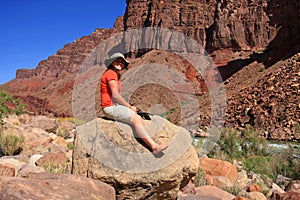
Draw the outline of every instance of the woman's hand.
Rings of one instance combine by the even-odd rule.
[[[130,109],[137,113],[138,109],[134,106],[133,107],[131,104]]]

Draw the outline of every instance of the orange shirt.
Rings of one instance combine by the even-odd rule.
[[[122,81],[118,80],[118,76],[116,72],[110,69],[109,69],[102,75],[101,80],[100,86],[101,98],[101,104],[102,108],[103,108],[114,105],[115,104],[112,98],[112,93],[109,87],[108,82],[112,80],[114,80],[118,82],[118,91],[121,92],[122,87],[121,82]]]

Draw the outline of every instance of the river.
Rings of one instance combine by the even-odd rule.
[[[268,140],[269,147],[274,151],[278,151],[280,152],[288,149],[290,145],[293,149],[293,154],[294,158],[300,159],[300,143],[298,142],[279,141],[274,140]],[[202,143],[205,139],[206,138],[195,137],[193,140],[193,147],[194,145],[198,152],[199,151]]]

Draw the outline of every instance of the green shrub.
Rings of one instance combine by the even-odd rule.
[[[294,179],[298,179],[300,176],[300,165],[299,161],[293,158],[293,149],[291,146],[289,149],[285,150],[282,152],[274,152],[267,156],[259,155],[255,155],[244,159],[243,163],[245,167],[248,172],[253,172],[259,174],[265,175],[270,178],[274,181],[277,179],[278,175],[280,175]]]
[[[248,172],[253,172],[259,174],[268,174],[269,170],[270,172],[269,166],[270,168],[269,163],[267,159],[267,157],[261,156],[254,156],[246,158],[244,162],[243,163],[245,167]]]
[[[67,148],[71,150],[74,150],[74,146],[73,143],[67,143]]]
[[[241,139],[238,133],[235,129],[225,129],[221,134],[220,138],[217,142],[217,144],[209,154],[208,156],[211,157],[213,157],[218,159],[231,161],[234,159],[238,159],[242,158],[242,153],[240,145],[241,141]]]
[[[68,173],[68,170],[69,168],[67,163],[64,163],[57,165],[58,164],[54,164],[50,162],[47,163],[41,166],[48,172],[51,173],[60,174],[64,174]]]
[[[223,159],[225,158],[229,161],[238,160],[242,160],[247,157],[256,155],[260,155],[264,156],[268,155],[268,143],[266,139],[260,137],[259,133],[252,128],[253,127],[249,127],[244,130],[239,134],[237,130],[233,129],[226,129],[222,132],[219,140],[217,143],[217,145],[209,155],[209,157],[213,157],[217,158],[221,155]]]
[[[1,127],[3,124],[3,118],[7,117],[9,113],[10,114],[16,114],[18,115],[23,113],[25,109],[25,105],[23,103],[22,105],[21,99],[17,98],[15,98],[11,95],[2,90],[1,92],[0,90],[0,117]]]
[[[259,69],[259,72],[264,72],[265,68],[264,69],[263,67]]]
[[[290,145],[289,148],[281,152],[278,152],[273,154],[269,157],[270,169],[270,176],[268,176],[274,180],[276,180],[277,176],[279,175],[283,175],[283,176],[295,179],[299,179],[300,177],[300,163],[299,159],[295,159],[293,156],[294,152],[293,153],[293,149]]]
[[[235,196],[239,196],[239,194],[242,190],[239,186],[235,185],[231,187],[226,187],[222,189],[226,191],[229,193],[233,194]]]
[[[193,183],[194,183],[195,186],[198,187],[202,185],[206,185],[206,180],[205,182],[204,175],[205,175],[200,167],[199,169],[198,167],[198,170]]]
[[[64,138],[65,139],[69,137],[70,135],[70,134],[67,128],[63,128],[61,127],[57,129],[57,135]]]
[[[247,157],[249,156],[258,155],[267,156],[268,154],[268,150],[269,148],[267,140],[261,137],[258,131],[255,131],[253,127],[249,127],[241,132],[243,137],[240,141],[241,151],[242,149],[242,154]]]
[[[19,154],[22,150],[22,145],[25,139],[24,136],[20,136],[12,134],[5,135],[5,137],[1,132],[0,134],[0,152],[1,156],[11,156]]]

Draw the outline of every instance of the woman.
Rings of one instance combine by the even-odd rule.
[[[120,79],[120,71],[127,68],[129,62],[125,58],[123,54],[119,53],[114,53],[110,58],[105,61],[107,68],[106,72],[102,75],[100,88],[101,90],[101,105],[105,115],[110,118],[120,121],[128,123],[134,126],[135,130],[138,135],[151,149],[154,154],[159,153],[167,148],[169,144],[157,144],[148,134],[145,129],[143,124],[143,120],[137,113],[137,108],[131,105],[122,97],[121,92],[122,87]]]

